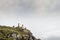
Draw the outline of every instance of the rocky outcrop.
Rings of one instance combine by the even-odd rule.
[[[31,31],[27,29],[22,27],[23,25],[21,27],[18,25],[17,27],[13,26],[14,27],[4,26],[0,26],[0,40],[39,40],[41,39],[37,39],[36,37],[32,36],[34,35],[30,32]]]

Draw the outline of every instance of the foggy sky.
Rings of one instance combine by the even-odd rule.
[[[60,37],[50,36],[52,37],[50,37],[46,39],[43,40],[60,40]]]
[[[18,22],[22,24],[24,24],[24,26],[31,30],[33,34],[37,37],[45,38],[46,37],[51,35],[55,35],[60,33],[60,0],[0,0],[0,24],[3,25],[8,25],[12,26],[13,25],[17,25]],[[59,36],[60,36],[60,35],[56,35]],[[57,32],[58,32],[58,33],[57,34]]]

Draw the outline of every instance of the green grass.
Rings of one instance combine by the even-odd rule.
[[[5,38],[4,40],[6,39],[6,36],[7,34],[15,32],[16,33],[22,36],[22,35],[26,35],[26,33],[22,31],[19,30],[22,28],[15,28],[8,26],[1,26],[0,24],[0,39],[1,39]],[[13,40],[13,38],[8,38],[8,40]]]

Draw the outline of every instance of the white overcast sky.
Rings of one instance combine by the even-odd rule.
[[[46,38],[46,37],[54,35],[55,36],[60,36],[60,0],[0,0],[0,25],[8,25],[12,26],[13,25],[17,25],[18,22],[22,24],[24,24],[24,26],[31,30],[33,34],[37,37]]]

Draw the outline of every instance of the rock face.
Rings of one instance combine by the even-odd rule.
[[[12,26],[14,27],[4,26],[0,26],[0,40],[41,40],[36,38],[35,38],[31,32],[29,32],[31,31],[25,28],[23,28],[19,26],[20,27],[16,27]]]

